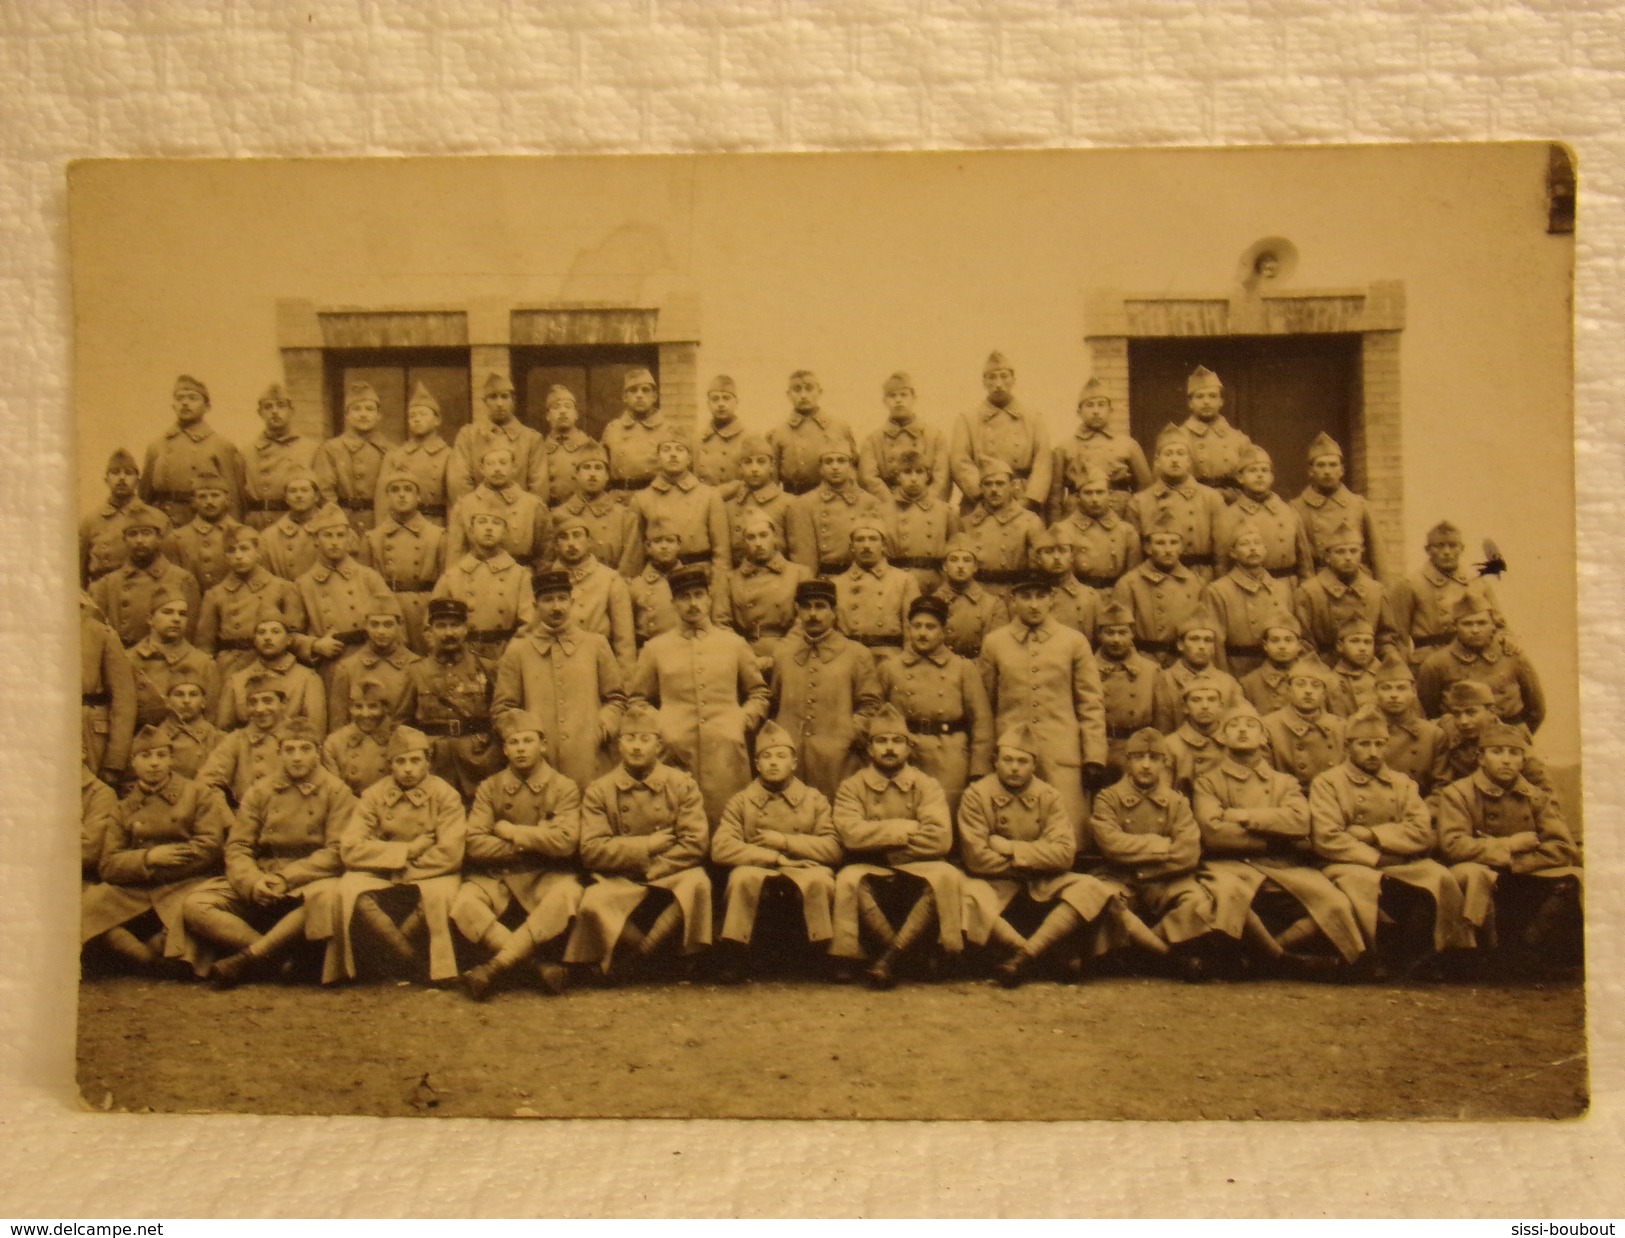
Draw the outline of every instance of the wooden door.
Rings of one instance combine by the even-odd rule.
[[[344,395],[351,381],[368,381],[378,394],[381,414],[378,435],[390,443],[402,442],[406,436],[406,402],[419,381],[431,391],[441,408],[441,433],[450,443],[458,430],[469,422],[471,415],[470,373],[468,349],[404,348],[369,350],[329,350],[326,356],[329,434],[342,432]]]
[[[632,366],[647,368],[658,377],[658,348],[651,346],[598,345],[528,346],[513,349],[511,359],[512,371],[519,389],[519,405],[524,422],[546,434],[547,426],[545,413],[546,393],[553,384],[565,386],[576,396],[581,430],[598,439],[604,427],[621,413],[624,375]]]
[[[1129,344],[1130,419],[1132,432],[1151,456],[1158,432],[1168,423],[1186,418],[1185,387],[1188,374],[1200,364],[1218,373],[1225,387],[1225,415],[1272,455],[1277,492],[1290,500],[1307,485],[1307,446],[1322,430],[1338,442],[1352,462],[1351,432],[1361,415],[1361,337],[1356,334],[1323,335],[1188,337],[1131,340]],[[1358,490],[1364,483],[1350,469],[1349,484]]]

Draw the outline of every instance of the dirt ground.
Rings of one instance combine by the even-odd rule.
[[[1071,1119],[1539,1118],[1576,1116],[1587,1106],[1583,989],[1578,984],[1337,986],[1273,980],[1188,986],[1164,979],[1118,977],[1076,985],[1036,982],[1014,992],[972,981],[906,985],[889,994],[811,982],[756,982],[736,988],[700,983],[573,991],[559,1000],[516,989],[477,1006],[459,992],[381,983],[331,991],[266,983],[219,993],[201,985],[123,978],[88,979],[80,995],[79,1076],[85,1101],[98,1109],[379,1115]]]

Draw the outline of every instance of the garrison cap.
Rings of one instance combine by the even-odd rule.
[[[1158,432],[1155,444],[1155,450],[1160,451],[1164,445],[1170,442],[1182,445],[1188,449],[1190,445],[1190,438],[1187,432],[1177,424],[1169,422]]]
[[[227,550],[241,543],[250,541],[258,542],[262,536],[260,530],[249,524],[238,523],[230,526],[226,529],[223,538],[223,544]]]
[[[657,440],[656,448],[662,447],[668,444],[676,444],[692,455],[692,445],[688,437],[675,429],[671,429]]]
[[[1192,632],[1207,631],[1217,637],[1220,628],[1216,617],[1204,607],[1200,605],[1179,622],[1176,630],[1180,637]]]
[[[1408,663],[1391,648],[1373,672],[1377,684],[1401,681],[1414,684],[1414,675]]]
[[[1497,722],[1483,729],[1478,736],[1479,752],[1490,746],[1513,747],[1526,752],[1530,746],[1530,740],[1528,734],[1522,727],[1504,722]]]
[[[385,591],[373,593],[367,600],[363,613],[366,618],[388,616],[404,622],[404,612],[399,598],[392,592]]]
[[[276,730],[277,739],[279,744],[290,742],[309,742],[319,746],[323,738],[322,734],[308,718],[301,716],[295,716],[284,721]]]
[[[1135,624],[1135,617],[1131,607],[1119,600],[1113,599],[1104,605],[1097,618],[1097,629],[1112,626],[1127,626],[1132,628]]]
[[[850,460],[854,458],[854,452],[851,447],[840,441],[827,442],[818,455],[820,462],[833,457],[841,457]]]
[[[183,374],[177,377],[173,385],[173,392],[177,394],[184,390],[193,391],[203,396],[206,403],[210,400],[209,392],[205,384],[191,375]]]
[[[1473,706],[1493,707],[1494,699],[1492,691],[1488,685],[1476,680],[1466,679],[1456,681],[1448,686],[1443,695],[1443,703],[1448,710],[1458,710]]]
[[[1013,370],[1012,364],[1006,356],[1000,350],[994,350],[989,355],[984,365],[983,374],[984,376],[997,370]]]
[[[257,406],[262,406],[267,404],[292,403],[291,398],[282,384],[273,382],[260,394],[257,400]]]
[[[1078,401],[1080,405],[1086,400],[1092,398],[1103,398],[1110,401],[1110,397],[1106,390],[1105,386],[1098,377],[1091,376],[1084,385],[1080,393]]]
[[[836,588],[832,581],[821,579],[812,579],[798,582],[794,592],[794,604],[799,605],[822,599],[834,604],[836,600]]]
[[[293,626],[279,607],[275,599],[265,598],[258,607],[254,616],[254,624],[256,628],[261,624],[274,622],[282,626],[285,632],[291,630]]]
[[[482,519],[497,521],[506,529],[509,524],[508,518],[501,510],[494,508],[481,508],[469,512],[465,518],[465,528],[472,530],[476,522]]]
[[[914,469],[923,470],[929,472],[930,466],[926,460],[917,450],[909,449],[899,454],[895,459],[894,466],[897,472]]]
[[[290,466],[284,474],[283,486],[285,491],[287,486],[297,481],[304,481],[316,486],[317,482],[315,474],[308,465],[296,463]]]
[[[1181,699],[1186,699],[1198,691],[1209,690],[1215,692],[1222,700],[1226,691],[1226,687],[1219,677],[1220,673],[1210,667],[1194,675],[1185,682],[1180,690]]]
[[[105,471],[110,472],[116,470],[139,472],[139,466],[132,454],[126,448],[120,447],[110,455]]]
[[[276,695],[285,702],[288,695],[285,683],[281,676],[258,670],[247,677],[245,683],[245,698],[250,699],[256,695],[267,693]]]
[[[1269,631],[1277,629],[1290,631],[1293,635],[1302,638],[1302,625],[1295,615],[1286,611],[1278,611],[1266,618],[1261,628],[1261,633],[1267,636]]]
[[[345,395],[344,406],[346,410],[353,405],[360,402],[369,401],[379,403],[379,397],[374,387],[366,381],[356,380],[348,384]]]
[[[1493,604],[1476,582],[1467,588],[1451,607],[1448,618],[1454,622],[1473,615],[1494,610]]]
[[[1198,365],[1187,378],[1186,391],[1188,395],[1209,387],[1217,387],[1222,388],[1223,384],[1215,372],[1202,365]]]
[[[1364,538],[1360,531],[1345,520],[1319,538],[1319,547],[1323,552],[1336,547],[1349,545],[1364,546]]]
[[[505,393],[511,393],[515,390],[511,380],[506,374],[493,370],[489,372],[482,388],[482,397]]]
[[[520,709],[510,709],[505,711],[496,719],[495,726],[500,737],[505,741],[518,734],[531,732],[543,737],[546,732],[542,720],[533,712]]]
[[[381,702],[386,700],[385,684],[379,679],[374,677],[366,677],[355,682],[350,688],[350,698],[352,702],[359,701],[377,701]]]
[[[1325,432],[1319,432],[1307,448],[1307,458],[1310,463],[1324,456],[1334,455],[1341,459],[1344,453],[1340,445]]]
[[[1430,529],[1426,533],[1425,545],[1429,546],[1448,541],[1463,541],[1463,535],[1461,529],[1450,520],[1442,520]]]
[[[148,529],[158,532],[162,531],[164,516],[160,511],[143,503],[131,503],[127,509],[126,523],[122,532],[125,536],[131,531],[137,529]]]
[[[1261,723],[1262,720],[1255,706],[1248,699],[1242,698],[1225,713],[1221,721],[1221,729],[1236,720],[1245,719],[1251,719]]]
[[[229,487],[224,477],[215,470],[204,470],[194,476],[191,489],[194,495],[200,491],[211,490],[229,494]]]
[[[396,758],[415,752],[428,752],[431,747],[430,738],[421,731],[406,725],[399,725],[393,729],[386,751],[388,759],[392,761]]]
[[[1165,758],[1169,755],[1166,739],[1163,734],[1152,727],[1143,727],[1130,736],[1123,749],[1124,755],[1151,754]]]
[[[706,393],[718,392],[730,394],[737,394],[736,384],[731,376],[724,374],[719,374],[710,381]]]
[[[392,471],[381,479],[380,486],[387,493],[389,487],[399,483],[409,484],[421,494],[421,483],[418,477],[410,471],[400,469]]]
[[[584,466],[596,464],[607,466],[607,453],[598,442],[594,442],[582,449],[573,465],[573,471],[578,471]]]
[[[191,686],[199,688],[206,696],[208,692],[208,685],[204,682],[203,675],[187,670],[178,670],[170,680],[164,692],[165,697],[176,688],[182,686]]]
[[[621,735],[636,734],[661,734],[661,719],[659,710],[646,701],[636,700],[627,706],[621,721],[620,730]]]
[[[1243,537],[1252,536],[1264,540],[1264,531],[1260,523],[1251,517],[1245,517],[1234,526],[1231,535],[1231,547],[1237,544]]]
[[[626,371],[623,377],[623,391],[631,386],[643,383],[655,385],[655,378],[653,374],[646,366],[634,366]]]
[[[768,720],[757,730],[754,741],[754,752],[759,755],[765,751],[775,748],[787,748],[794,752],[797,746],[793,736],[781,726],[772,720]]]
[[[960,552],[970,554],[973,558],[980,559],[980,554],[977,544],[969,534],[961,532],[950,537],[945,545],[944,556]]]
[[[1293,663],[1285,672],[1288,681],[1303,678],[1309,678],[1326,686],[1327,668],[1319,658],[1312,655],[1304,655]]]
[[[645,534],[645,545],[663,539],[680,542],[682,535],[671,521],[661,520],[649,526]]]
[[[1070,543],[1066,542],[1054,527],[1047,527],[1040,530],[1037,534],[1033,535],[1029,543],[1029,547],[1034,550],[1060,546],[1071,551]]]
[[[987,456],[979,459],[977,465],[981,477],[984,481],[997,476],[1014,477],[1014,468],[1009,462],[999,457]]]
[[[1251,465],[1260,463],[1273,467],[1273,462],[1268,452],[1262,447],[1254,443],[1242,449],[1238,457],[1238,471]]]
[[[408,410],[418,407],[430,409],[438,415],[442,411],[439,402],[430,390],[423,382],[418,381],[407,403]]]
[[[556,403],[568,402],[575,406],[578,402],[576,397],[569,387],[559,384],[551,384],[546,393],[544,407],[549,409]]]
[[[684,565],[676,568],[669,575],[667,580],[670,591],[674,599],[682,594],[695,590],[710,591],[710,575],[705,567],[698,565]]]
[[[883,383],[883,395],[890,395],[905,390],[913,391],[914,385],[910,375],[905,372],[898,371],[887,377]]]
[[[747,432],[740,437],[738,447],[740,459],[764,456],[770,459],[775,459],[773,447],[763,435],[757,433]]]
[[[1167,506],[1160,506],[1143,535],[1148,537],[1154,534],[1169,534],[1180,537],[1183,542],[1184,534],[1177,524],[1177,517],[1171,508]]]
[[[1346,740],[1363,739],[1387,739],[1389,730],[1386,718],[1375,706],[1367,704],[1361,707],[1346,720],[1345,734]]]
[[[561,512],[553,521],[553,533],[555,538],[568,530],[579,528],[585,530],[590,534],[592,530],[590,525],[580,513]]]
[[[350,529],[349,522],[341,510],[334,504],[324,502],[312,515],[305,525],[307,532],[316,533],[331,528]]]
[[[184,594],[166,588],[161,587],[153,592],[148,601],[147,612],[149,616],[166,606],[177,603],[188,607],[188,600]]]
[[[909,734],[906,718],[896,706],[889,703],[883,704],[868,717],[864,724],[864,735],[866,740],[882,734],[900,734],[905,736]]]
[[[1375,632],[1373,624],[1368,620],[1359,616],[1353,616],[1343,622],[1337,629],[1337,637],[1340,639],[1346,636],[1357,635],[1367,635],[1374,636]]]
[[[432,622],[436,620],[452,620],[458,622],[468,622],[468,605],[461,599],[446,597],[439,597],[429,600],[426,610],[427,621]]]
[[[949,608],[946,601],[932,594],[916,596],[910,603],[907,610],[907,615],[910,620],[919,614],[931,614],[941,623],[947,623]]]
[[[155,724],[143,727],[134,737],[130,746],[130,752],[132,756],[159,749],[172,749],[172,742],[167,733]]]
[[[1039,743],[1033,728],[1028,723],[1018,723],[1007,728],[998,735],[996,747],[1001,748],[1011,748],[1036,756],[1040,753]]]
[[[533,593],[538,598],[558,594],[570,594],[572,590],[572,583],[568,572],[561,569],[546,569],[533,574]]]

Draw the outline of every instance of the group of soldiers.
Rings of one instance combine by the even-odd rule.
[[[137,463],[119,450],[107,466],[108,500],[81,527],[83,688],[82,941],[105,963],[234,983],[295,969],[301,942],[319,943],[325,983],[380,970],[462,985],[476,1000],[522,977],[557,995],[577,977],[685,972],[705,953],[729,979],[760,966],[757,929],[826,960],[836,977],[890,988],[909,961],[985,960],[1000,983],[1018,985],[1041,960],[1070,975],[1119,949],[1193,980],[1218,967],[1356,976],[1435,975],[1492,952],[1522,967],[1573,964],[1580,944],[1581,857],[1532,741],[1545,713],[1540,685],[1485,581],[1465,575],[1461,531],[1446,521],[1429,531],[1421,570],[1385,578],[1367,503],[1345,486],[1340,446],[1323,434],[1309,447],[1309,487],[1290,503],[1275,493],[1271,458],[1226,419],[1220,377],[1200,367],[1188,379],[1189,417],[1159,433],[1152,455],[1112,426],[1111,400],[1093,379],[1081,391],[1077,435],[1052,447],[1042,418],[1014,397],[1014,367],[997,352],[984,365],[982,401],[944,434],[919,417],[906,373],[882,384],[886,421],[862,440],[822,408],[815,374],[790,375],[790,416],[763,438],[742,428],[732,380],[710,383],[708,422],[693,442],[664,416],[650,371],[626,372],[623,413],[592,439],[567,388],[548,391],[546,434],[517,420],[512,383],[493,373],[482,389],[487,414],[444,442],[435,398],[420,385],[409,400],[406,443],[379,440],[379,396],[364,382],[346,388],[343,433],[319,445],[292,432],[293,406],[279,386],[258,401],[265,431],[242,453],[208,426],[205,385],[177,379],[173,425]]]

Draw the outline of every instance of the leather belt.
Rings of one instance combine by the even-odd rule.
[[[1131,738],[1142,728],[1124,727],[1115,727],[1107,725],[1106,733],[1108,740],[1127,740]]]
[[[336,500],[336,505],[343,509],[351,511],[373,511],[375,507],[375,501],[371,499],[349,498],[340,498]]]
[[[349,630],[332,633],[333,638],[348,646],[360,645],[366,643],[366,634],[364,630]]]
[[[939,556],[902,556],[891,559],[892,565],[899,568],[912,569],[925,569],[938,570],[942,567],[943,559]]]
[[[808,493],[817,488],[818,482],[805,485],[801,485],[781,478],[780,484],[782,489],[793,496],[797,496]]]
[[[902,648],[902,636],[862,634],[849,634],[848,638],[867,647]]]
[[[250,639],[217,639],[214,643],[216,652],[225,652],[248,651],[254,649],[254,642]]]
[[[968,732],[968,724],[965,719],[937,722],[909,719],[906,724],[909,733],[931,736],[945,736],[951,734]]]
[[[1018,579],[1026,575],[1030,569],[979,569],[976,574],[976,578],[979,582],[987,584],[1012,584]]]
[[[289,510],[286,500],[274,499],[257,499],[245,497],[243,501],[243,510],[247,513],[261,513],[284,512]]]
[[[1298,574],[1296,567],[1284,567],[1282,568],[1266,568],[1267,574],[1273,578],[1278,579],[1288,580],[1296,578]]]
[[[428,722],[418,721],[411,724],[418,730],[428,736],[454,738],[468,736],[480,736],[489,734],[491,730],[490,720],[469,720],[453,719],[437,722]]]
[[[711,551],[697,551],[693,552],[680,553],[676,559],[679,564],[687,566],[709,564],[712,559]]]
[[[1181,554],[1180,559],[1181,563],[1188,567],[1200,566],[1211,567],[1215,565],[1215,555],[1211,552],[1195,554]]]
[[[638,491],[646,488],[651,484],[653,476],[640,479],[630,479],[610,478],[606,484],[606,491]]]
[[[469,630],[467,639],[472,642],[489,642],[510,640],[517,631],[516,625],[503,628]]]
[[[1160,640],[1145,640],[1135,639],[1135,648],[1142,653],[1155,653],[1160,654],[1177,652],[1176,642]]]
[[[1234,474],[1214,477],[1204,477],[1198,476],[1194,479],[1199,483],[1214,488],[1239,488],[1239,484]]]
[[[418,511],[422,514],[428,517],[437,517],[444,518],[448,510],[447,505],[436,503],[434,504],[420,504]]]
[[[110,706],[112,702],[112,695],[106,691],[96,693],[82,693],[82,706],[89,707]]]
[[[148,501],[155,504],[160,503],[173,503],[190,504],[192,500],[192,495],[190,491],[184,492],[172,490],[153,490]]]
[[[1097,589],[1111,589],[1117,584],[1118,577],[1093,575],[1095,576],[1081,576],[1075,577],[1082,585]]]
[[[1412,644],[1414,648],[1420,649],[1440,647],[1451,643],[1454,638],[1454,634],[1436,634],[1436,635],[1412,637]]]
[[[434,583],[406,582],[387,582],[391,592],[400,593],[423,593],[433,591]]]
[[[1246,657],[1263,656],[1264,650],[1263,645],[1240,645],[1226,643],[1224,647],[1226,654],[1233,657]]]
[[[851,565],[851,560],[841,562],[820,562],[817,571],[817,575],[824,576],[837,575],[846,571]]]
[[[1113,480],[1108,483],[1109,489],[1122,491],[1131,494],[1135,492],[1136,488],[1132,477]]]

